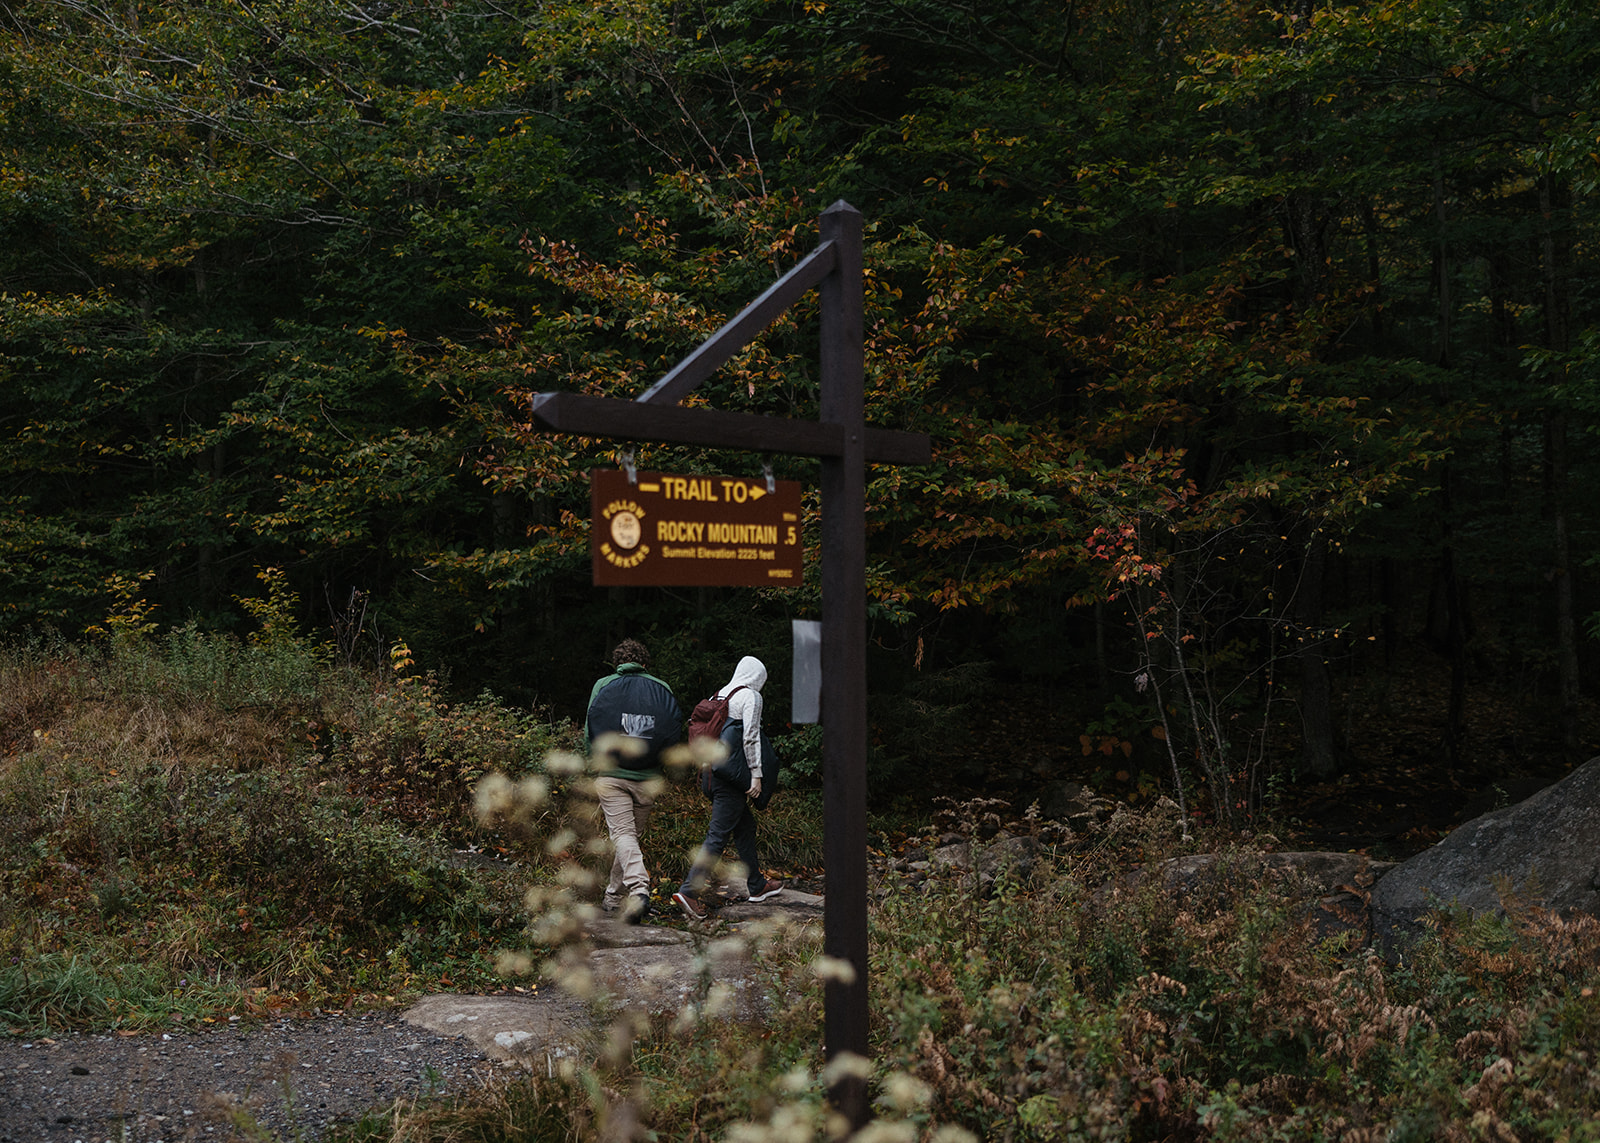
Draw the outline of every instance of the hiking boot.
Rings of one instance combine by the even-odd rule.
[[[691,921],[702,921],[707,918],[708,912],[705,906],[700,902],[680,891],[675,893],[672,899]]]
[[[621,906],[619,899],[607,897],[602,900],[600,907],[603,914],[607,916],[615,916]]]
[[[760,889],[751,893],[748,899],[749,903],[759,903],[775,897],[784,890],[784,882],[768,879]]]
[[[648,896],[636,893],[632,895],[622,909],[622,918],[627,924],[636,925],[641,924],[649,916],[651,909],[651,904]]]

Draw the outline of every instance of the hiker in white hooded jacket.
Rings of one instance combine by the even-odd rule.
[[[693,920],[703,919],[708,911],[701,897],[730,839],[746,872],[750,902],[762,902],[777,896],[783,889],[782,882],[768,879],[761,870],[756,841],[756,821],[751,802],[762,794],[763,762],[761,724],[763,709],[761,690],[768,676],[763,662],[752,656],[743,656],[729,681],[716,695],[728,698],[728,722],[722,739],[726,742],[735,723],[739,724],[737,740],[741,745],[748,781],[732,780],[720,773],[711,773],[708,791],[713,803],[707,833],[693,864],[673,900]]]

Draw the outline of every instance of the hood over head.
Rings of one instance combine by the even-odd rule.
[[[759,693],[768,677],[767,669],[759,659],[747,655],[740,660],[730,681],[720,693],[725,694],[733,688],[739,686],[745,686]]]

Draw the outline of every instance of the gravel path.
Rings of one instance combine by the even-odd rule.
[[[180,1140],[225,1140],[235,1137],[226,1109],[230,1101],[242,1106],[277,1139],[320,1138],[327,1126],[425,1093],[457,1093],[482,1085],[493,1072],[506,1073],[509,1066],[488,1061],[466,1038],[436,1035],[400,1021],[398,1012],[240,1022],[213,1030],[132,1035],[71,1034],[52,1039],[0,1038],[0,1143],[173,1143]]]
[[[0,1036],[0,1143],[176,1143],[189,1140],[263,1139],[236,1129],[229,1109],[241,1107],[278,1142],[319,1140],[332,1122],[347,1121],[425,1094],[457,1095],[524,1072],[528,1064],[491,1059],[483,1050],[537,1062],[565,1054],[590,1024],[584,1002],[547,990],[528,996],[518,987],[486,996],[435,996],[402,1010],[231,1022],[206,1028],[130,1035],[74,1034],[32,1039]],[[677,1011],[683,982],[693,978],[692,950],[681,931],[598,920],[591,926],[596,968],[608,988],[664,1011]],[[731,900],[719,916],[734,923],[782,914],[802,923],[821,923],[823,899],[788,889],[776,901],[754,906]]]

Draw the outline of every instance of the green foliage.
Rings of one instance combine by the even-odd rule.
[[[1141,816],[1121,811],[1083,840],[1049,843],[1031,869],[1002,863],[991,881],[962,870],[911,879],[884,873],[872,915],[876,1128],[890,1138],[1155,1139],[1175,1136],[1240,1140],[1314,1139],[1359,1132],[1386,1137],[1463,1137],[1482,1130],[1544,1138],[1589,1138],[1595,1088],[1582,1063],[1593,1050],[1600,926],[1590,917],[1569,922],[1512,902],[1506,919],[1441,918],[1435,933],[1395,964],[1335,940],[1318,941],[1300,888],[1269,873],[1258,850],[1226,849],[1187,890],[1162,881],[1165,860],[1194,845],[1170,803]],[[674,1020],[617,1021],[607,1051],[554,1084],[538,1077],[495,1096],[397,1118],[391,1126],[441,1140],[464,1126],[562,1107],[568,1131],[604,1133],[608,1122],[635,1122],[664,1137],[769,1132],[804,1141],[828,1137],[818,1114],[817,1031],[820,997],[791,948],[763,931],[746,939],[771,990],[771,1007],[761,1021],[711,1020],[692,1008]],[[581,905],[548,892],[537,897],[547,928]],[[982,827],[986,802],[955,818]],[[970,835],[979,863],[985,843]]]
[[[1595,16],[1567,0],[1534,12],[1437,0],[1274,13],[1167,4],[1001,5],[710,2],[689,18],[669,4],[398,3],[341,21],[302,0],[236,9],[186,2],[105,7],[27,0],[5,9],[0,110],[0,469],[0,627],[12,631],[179,628],[244,632],[260,568],[273,568],[257,640],[342,624],[360,597],[367,650],[404,639],[453,691],[568,707],[582,701],[580,670],[621,627],[655,627],[695,691],[717,683],[722,655],[779,640],[782,619],[815,611],[816,579],[792,593],[594,595],[586,580],[586,471],[612,459],[609,443],[531,432],[525,398],[546,389],[633,397],[813,246],[817,213],[842,196],[866,216],[866,410],[873,424],[929,432],[935,463],[869,473],[869,618],[885,645],[937,670],[987,655],[1013,673],[1071,673],[1060,652],[1085,643],[1082,612],[1126,590],[1096,546],[1134,527],[1151,606],[1181,608],[1206,651],[1193,661],[1232,701],[1188,704],[1183,749],[1218,790],[1260,759],[1194,722],[1265,713],[1233,684],[1260,674],[1277,583],[1275,555],[1222,564],[1205,551],[1237,536],[1328,537],[1330,571],[1367,614],[1407,605],[1362,582],[1367,559],[1427,568],[1444,557],[1508,600],[1546,589],[1548,567],[1585,560],[1595,521],[1563,492],[1590,478],[1588,451],[1556,447],[1593,423],[1593,95]],[[793,418],[816,415],[816,302],[805,299],[701,387],[692,403]],[[738,470],[739,453],[646,446],[639,462],[688,471]],[[1128,627],[1096,653],[1102,672],[1137,675],[1149,643]],[[887,773],[922,764],[923,746],[886,740],[875,763]],[[1526,525],[1563,508],[1576,551]],[[1513,623],[1548,642],[1546,609],[1506,606]],[[812,481],[814,462],[777,457],[779,475]],[[888,737],[928,740],[933,728],[904,726]]]
[[[325,652],[300,640],[242,643],[232,635],[203,632],[192,622],[169,630],[158,639],[115,646],[106,657],[103,684],[129,695],[168,696],[217,704],[225,708],[299,703],[313,710],[323,700],[338,702],[347,698],[355,680],[322,670]]]
[[[0,455],[5,471],[49,474],[8,505],[5,593],[15,621],[52,618],[74,628],[94,602],[97,570],[154,567],[173,622],[219,609],[240,588],[235,567],[275,563],[307,588],[355,576],[388,587],[387,558],[409,561],[426,533],[473,498],[458,474],[477,417],[404,382],[393,366],[392,336],[403,329],[426,341],[474,336],[488,327],[470,314],[497,262],[506,270],[503,235],[520,232],[539,190],[478,187],[470,161],[491,148],[525,177],[560,151],[502,83],[502,68],[521,56],[522,26],[507,14],[455,8],[334,29],[321,9],[295,4],[229,12],[198,4],[96,11],[42,0],[8,8],[6,125],[0,140],[15,175],[0,220],[8,235],[0,336],[5,345],[8,430]],[[22,556],[53,559],[56,585],[21,605],[32,574]]]
[[[774,739],[774,747],[782,756],[784,781],[787,786],[813,786],[820,782],[823,768],[822,751],[822,729],[820,724],[791,726],[788,733]]]
[[[135,965],[94,966],[81,957],[58,952],[26,957],[13,957],[10,964],[0,965],[0,1021],[20,1027],[34,1026],[59,1029],[113,1024],[129,1011],[160,1004],[176,980],[166,968]]]
[[[19,925],[28,917],[36,928],[11,928],[8,940],[28,977],[46,973],[49,963],[118,957],[151,964],[164,989],[181,975],[207,993],[182,992],[188,1009],[234,1006],[248,989],[322,992],[334,970],[323,959],[340,961],[347,988],[366,979],[368,992],[399,973],[398,988],[412,972],[436,971],[439,960],[474,959],[471,932],[490,933],[501,925],[481,891],[438,847],[404,833],[400,824],[348,797],[330,795],[316,770],[203,771],[176,785],[167,767],[119,770],[110,781],[82,783],[63,811],[60,801],[18,831],[7,858],[15,865],[3,888]],[[31,994],[55,1007],[16,1016],[16,1022],[115,1017],[136,1024],[166,1015],[149,996],[127,1000],[128,1010],[65,1008],[58,991]],[[1,812],[10,818],[28,803],[20,782],[36,783],[61,774],[25,768],[7,779]],[[398,957],[376,980],[366,962]],[[92,882],[73,870],[99,870]]]
[[[572,1076],[552,1076],[510,1085],[495,1085],[476,1097],[456,1100],[428,1100],[418,1104],[373,1110],[351,1124],[332,1124],[324,1137],[332,1143],[384,1143],[401,1138],[427,1143],[465,1140],[486,1143],[498,1139],[580,1140],[593,1130],[595,1116],[590,1092]]]
[[[259,623],[259,629],[251,634],[250,641],[257,645],[271,647],[297,643],[298,629],[294,613],[300,602],[288,584],[283,570],[278,568],[266,568],[257,573],[257,577],[267,588],[267,598],[241,597],[236,601]]]
[[[1371,1131],[1395,1137],[1452,1137],[1477,1123],[1554,1139],[1582,1119],[1593,1098],[1565,1061],[1593,1049],[1593,1030],[1574,1022],[1573,998],[1593,1013],[1595,967],[1571,960],[1574,941],[1593,952],[1600,930],[1589,917],[1574,924],[1528,908],[1488,925],[1454,917],[1398,965],[1312,937],[1309,920],[1247,850],[1223,854],[1198,891],[1185,892],[1127,875],[1125,862],[1136,854],[1158,859],[1176,848],[1180,836],[1169,815],[1116,818],[1094,846],[1063,853],[1024,884],[999,878],[990,889],[958,875],[890,893],[875,915],[874,1009],[884,1015],[881,1064],[919,1076],[935,1093],[929,1110],[935,1121],[958,1122],[986,1137],[1145,1139],[1181,1134],[1244,1140],[1325,1137],[1325,1131]],[[1564,1076],[1561,1096],[1539,1095],[1533,1072]],[[1530,1101],[1545,1108],[1542,1128],[1525,1110]]]
[[[85,629],[85,633],[94,636],[104,636],[121,643],[136,641],[156,631],[159,625],[150,618],[155,604],[138,598],[142,584],[152,578],[155,573],[147,571],[134,578],[117,574],[110,577],[107,586],[116,601],[114,608],[107,616],[103,625],[92,625]]]
[[[710,804],[692,777],[673,781],[659,794],[651,822],[647,852],[664,908],[679,885],[694,853],[704,839]],[[771,875],[782,877],[788,871],[817,871],[823,864],[820,792],[793,788],[786,782],[758,818],[761,857]]]
[[[982,751],[977,748],[989,726],[973,724],[973,716],[993,687],[987,664],[979,662],[913,674],[898,691],[869,696],[869,718],[874,731],[867,765],[870,785],[879,798],[889,798],[931,772],[951,773],[966,781],[981,777]]]
[[[0,985],[7,1023],[23,1028],[140,1027],[228,1012],[252,1014],[396,993],[449,979],[466,988],[490,978],[495,946],[521,927],[511,906],[519,889],[461,864],[434,836],[468,833],[459,797],[428,815],[409,802],[402,782],[363,776],[351,749],[385,688],[324,663],[297,641],[247,644],[190,630],[157,641],[117,642],[102,653],[43,646],[10,648],[0,659],[7,725],[26,729],[6,737],[0,772],[0,950],[6,955]],[[532,734],[530,720],[483,699],[472,706],[473,757],[516,758],[517,734]]]

